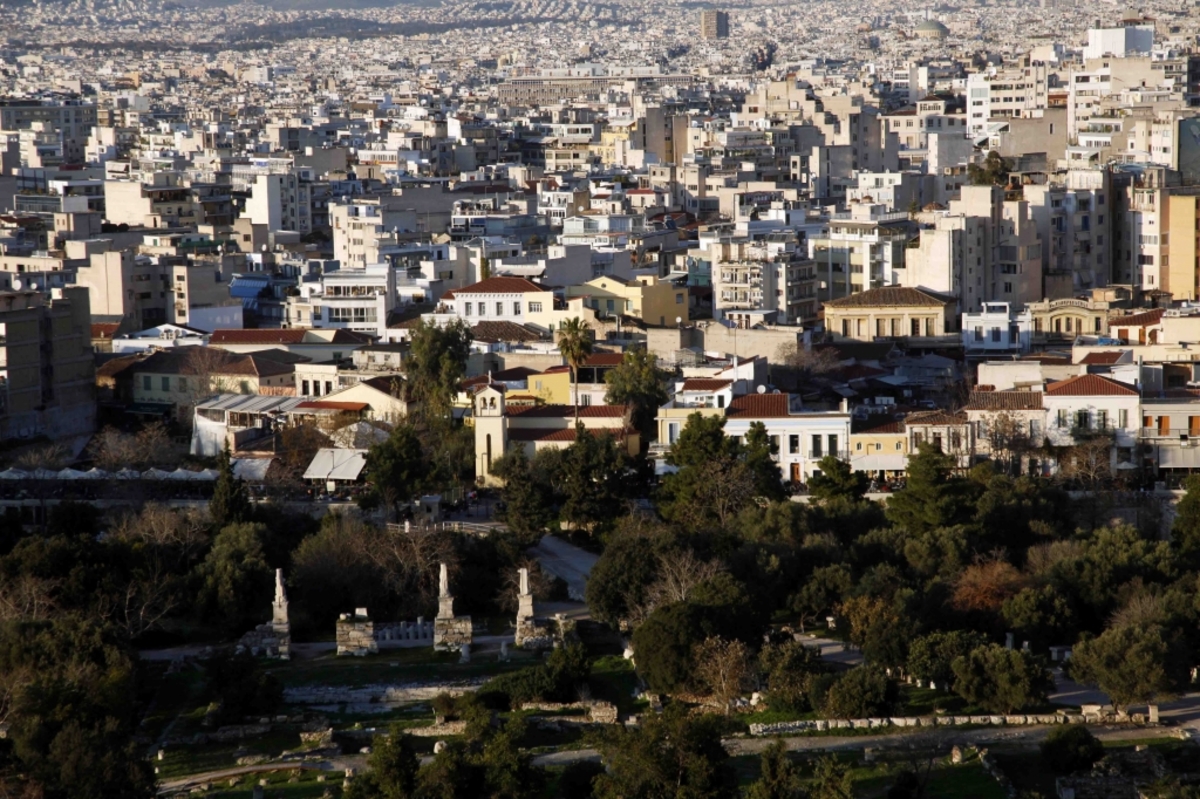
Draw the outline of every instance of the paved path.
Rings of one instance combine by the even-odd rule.
[[[567,583],[569,596],[574,600],[581,602],[585,600],[586,583],[590,572],[598,560],[598,556],[550,535],[546,535],[530,551],[546,571]]]
[[[327,761],[319,763],[286,762],[235,767],[193,775],[182,778],[160,782],[158,788],[160,794],[186,791],[201,784],[223,782],[235,777],[258,773],[266,773],[293,769],[316,770],[330,772],[341,772],[347,765]]]

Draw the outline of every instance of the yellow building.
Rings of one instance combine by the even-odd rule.
[[[1108,317],[1109,305],[1108,301],[1067,298],[1029,303],[1027,307],[1033,320],[1035,339],[1062,338],[1070,341],[1079,335],[1107,336],[1109,331]]]
[[[956,324],[954,301],[928,291],[907,287],[891,286],[867,290],[829,301],[824,304],[825,329],[837,339],[851,339],[869,341],[879,338],[919,337],[939,337],[953,333]]]
[[[577,400],[581,407],[604,404],[607,391],[606,374],[623,362],[623,353],[595,352],[578,368],[578,383],[576,388],[570,367],[566,365],[556,366],[528,377],[528,392],[536,397],[541,403],[573,405]]]
[[[885,477],[905,472],[909,450],[909,441],[903,422],[890,419],[868,418],[854,423],[850,437],[850,464],[855,471],[871,474],[882,473]]]
[[[132,378],[131,391],[133,403],[151,406],[160,406],[164,412],[174,412],[182,422],[190,423],[196,403],[218,394],[258,394],[280,396],[295,396],[295,368],[293,364],[276,361],[261,355],[237,355],[213,347],[189,346],[156,352],[128,368]]]
[[[611,317],[621,315],[637,319],[650,326],[668,326],[677,324],[677,319],[684,323],[689,322],[687,289],[670,282],[664,282],[653,276],[640,276],[629,281],[607,275],[567,289],[568,298],[582,297],[585,306],[593,310],[598,317]]]
[[[1168,200],[1169,243],[1168,248],[1169,263],[1164,269],[1163,289],[1171,292],[1174,300],[1197,300],[1200,283],[1200,195],[1169,195]]]

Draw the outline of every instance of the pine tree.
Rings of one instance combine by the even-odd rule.
[[[234,476],[229,449],[226,447],[219,456],[218,465],[218,476],[209,508],[215,529],[219,530],[229,525],[246,520],[250,516],[251,505],[243,482]]]

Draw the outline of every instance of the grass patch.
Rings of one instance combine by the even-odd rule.
[[[214,799],[250,799],[253,795],[254,787],[263,779],[269,780],[264,792],[268,797],[284,799],[319,799],[329,787],[340,786],[339,774],[331,772],[319,772],[309,769],[297,772],[291,768],[276,772],[264,772],[242,775],[235,786],[230,786],[226,780],[223,787],[213,789],[200,795]],[[326,777],[324,782],[317,781],[320,776]],[[295,777],[296,782],[288,782]]]
[[[643,700],[635,700],[633,694],[637,686],[637,677],[633,664],[621,656],[609,655],[593,661],[589,683],[593,698],[611,703],[617,706],[621,713],[627,715],[648,707],[648,703]]]
[[[748,714],[739,714],[737,717],[739,721],[743,721],[747,725],[756,723],[767,724],[782,723],[806,720],[815,720],[821,717],[815,711],[801,712],[765,709]]]
[[[298,733],[283,731],[236,743],[218,743],[167,749],[163,761],[154,761],[160,780],[173,780],[195,774],[235,767],[239,750],[244,749],[249,753],[276,756],[287,750],[299,748],[301,741]]]

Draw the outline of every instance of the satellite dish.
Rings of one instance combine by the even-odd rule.
[[[758,385],[756,389],[756,392],[761,395],[766,393],[766,387],[763,385]]]
[[[678,315],[675,319],[676,324],[679,325],[682,323],[682,317]]]
[[[12,280],[11,286],[15,290],[20,290],[22,287],[22,282],[18,277]]]
[[[34,281],[31,280],[29,284],[29,288],[32,290],[37,290],[38,288],[38,284]]]

